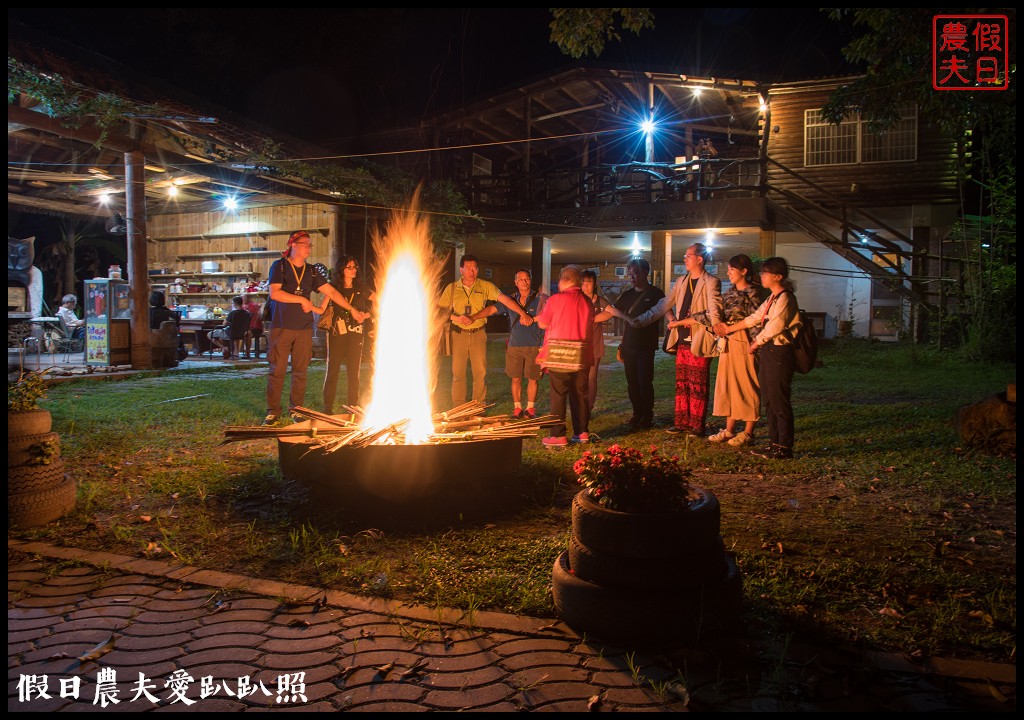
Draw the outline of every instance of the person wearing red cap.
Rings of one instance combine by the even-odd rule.
[[[312,358],[314,318],[311,297],[313,291],[323,293],[338,305],[349,311],[358,322],[362,322],[369,316],[351,305],[331,284],[321,269],[306,262],[312,251],[312,240],[308,232],[296,231],[288,239],[288,246],[281,259],[272,264],[269,273],[269,299],[274,305],[269,325],[267,358],[269,363],[267,391],[267,413],[263,423],[269,425],[277,422],[281,415],[281,400],[285,377],[290,357],[292,374],[289,398],[289,411],[303,404],[306,390],[308,366]]]

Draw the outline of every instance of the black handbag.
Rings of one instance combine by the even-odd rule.
[[[321,314],[317,324],[318,329],[326,333],[332,332],[335,317],[334,316],[334,307],[333,303],[329,303],[325,311]]]

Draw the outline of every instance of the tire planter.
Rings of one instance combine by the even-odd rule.
[[[20,411],[8,411],[8,430],[9,438],[42,434],[51,432],[52,426],[52,418],[50,411],[42,409]]]
[[[16,436],[12,435],[9,437],[8,468],[14,468],[24,465],[37,464],[40,456],[39,449],[48,443],[53,443],[57,454],[51,456],[51,460],[59,455],[59,434],[52,432],[48,432],[43,434],[22,436]]]
[[[709,538],[709,542],[702,541],[670,558],[650,556],[636,557],[626,557],[597,551],[582,544],[574,535],[570,540],[568,559],[575,575],[590,582],[609,587],[642,590],[686,590],[721,579],[727,573],[727,565],[723,542],[720,536]]]
[[[572,534],[581,545],[593,551],[621,557],[646,558],[670,558],[685,559],[691,551],[704,553],[720,533],[720,506],[715,494],[693,485],[693,496],[689,507],[681,513],[655,514],[627,513],[604,508],[591,498],[588,490],[583,490],[574,497],[572,508]]]
[[[654,649],[675,647],[698,642],[701,637],[724,630],[734,621],[742,601],[742,584],[740,572],[733,558],[725,554],[725,572],[721,577],[687,589],[655,591],[607,587],[581,578],[574,573],[569,561],[569,552],[563,552],[555,562],[552,575],[553,598],[560,617],[577,632],[608,642],[633,647]]]
[[[22,494],[28,492],[36,492],[53,488],[62,484],[65,479],[65,468],[62,460],[58,458],[48,464],[42,465],[24,465],[8,469],[8,492],[9,496]]]
[[[44,524],[60,518],[75,506],[76,498],[76,482],[68,476],[60,485],[47,489],[8,495],[8,522],[11,527],[28,528]]]

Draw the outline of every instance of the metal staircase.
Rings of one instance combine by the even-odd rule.
[[[784,219],[800,231],[834,251],[875,280],[883,283],[901,296],[929,311],[937,309],[919,279],[905,270],[905,260],[926,257],[929,249],[900,232],[862,208],[853,206],[836,197],[823,188],[768,157],[766,162],[798,180],[818,197],[826,198],[828,205],[788,189],[778,188],[768,181],[763,185],[769,210],[778,218]],[[864,218],[872,223],[874,229],[868,229],[851,220],[853,216]]]

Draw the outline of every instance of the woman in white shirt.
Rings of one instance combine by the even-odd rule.
[[[758,376],[762,403],[766,415],[770,445],[767,449],[757,449],[751,452],[759,456],[771,459],[791,459],[794,440],[794,421],[791,400],[791,386],[795,368],[794,354],[791,342],[793,328],[799,325],[798,307],[791,282],[788,278],[789,270],[787,261],[780,257],[772,257],[763,262],[760,272],[761,284],[772,293],[754,313],[732,325],[720,323],[714,327],[716,334],[723,335],[746,328],[761,327],[748,347],[751,353],[759,352]]]

